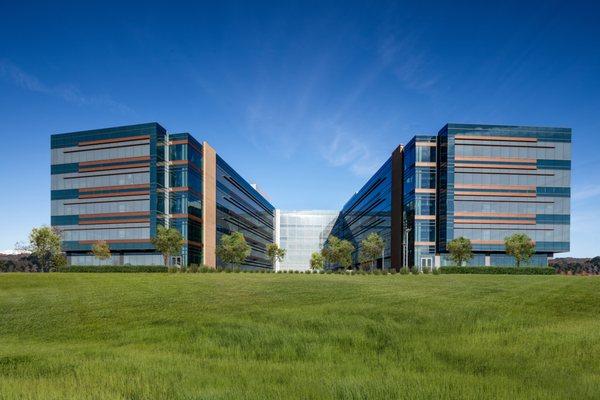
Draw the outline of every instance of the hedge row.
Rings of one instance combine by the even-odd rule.
[[[150,265],[148,266],[118,266],[109,265],[105,266],[78,266],[62,267],[56,270],[59,272],[74,272],[81,273],[85,272],[98,273],[112,273],[116,272],[131,273],[141,273],[145,272],[158,273],[164,273],[168,272],[167,267],[163,266]]]
[[[498,274],[521,275],[553,275],[557,273],[553,267],[503,267],[481,266],[446,266],[438,268],[442,274]]]
[[[552,275],[556,274],[556,270],[551,267],[490,267],[482,266],[478,267],[470,266],[461,267],[455,266],[447,266],[432,271],[433,273],[452,274],[499,274],[522,275]],[[170,271],[166,266],[73,266],[59,268],[57,272],[75,272],[82,273],[86,272],[97,273],[165,273]],[[236,269],[213,269],[203,266],[195,266],[187,269],[180,270],[176,268],[170,268],[171,272],[179,271],[184,272],[246,272],[273,273],[276,271],[271,270],[248,271]],[[385,274],[389,273],[393,274],[398,273],[394,270],[385,272],[378,270],[372,272],[357,271],[347,272],[326,270],[318,272],[329,274],[333,273],[364,274]],[[301,271],[277,271],[279,273],[304,273]],[[409,273],[409,270],[400,270],[400,274]],[[308,271],[305,273],[316,273],[316,271]]]

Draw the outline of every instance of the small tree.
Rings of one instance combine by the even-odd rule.
[[[38,264],[42,269],[42,271],[46,271],[55,266],[63,266],[57,264],[63,264],[64,256],[61,257],[62,252],[61,247],[61,240],[59,231],[53,227],[43,226],[38,228],[33,228],[29,236],[30,243],[28,247]]]
[[[376,259],[380,257],[384,248],[384,241],[378,233],[372,232],[366,238],[361,241],[361,254],[360,254],[362,262],[371,262],[371,269],[374,269],[374,264]]]
[[[163,256],[165,266],[169,266],[169,260],[170,256],[176,255],[180,254],[184,244],[184,240],[180,232],[174,228],[167,228],[162,226],[158,226],[156,236],[152,238],[152,243],[155,247]]]
[[[451,260],[455,262],[458,266],[462,266],[464,262],[468,261],[473,257],[471,241],[466,238],[461,236],[450,241],[447,247],[450,254]]]
[[[251,253],[251,248],[247,243],[242,232],[232,232],[230,235],[224,234],[221,237],[219,246],[217,248],[217,256],[224,262],[233,264],[239,267]]]
[[[347,240],[340,239],[334,236],[330,236],[327,243],[326,247],[322,249],[322,254],[324,258],[327,262],[332,264],[336,264],[341,267],[345,270],[352,265],[352,254],[356,248]]]
[[[284,258],[286,253],[286,249],[283,249],[279,247],[276,243],[270,243],[266,245],[266,251],[268,256],[271,261],[272,265],[274,266],[276,261],[282,262]]]
[[[109,246],[106,241],[102,240],[95,242],[92,247],[92,252],[97,259],[101,261],[106,260],[111,258],[111,254]]]
[[[535,245],[531,239],[525,234],[514,234],[509,237],[505,238],[505,243],[506,253],[513,256],[515,258],[516,266],[519,267],[522,261],[526,262],[532,257],[535,252]]]
[[[319,252],[315,252],[311,254],[310,264],[310,268],[313,270],[319,270],[323,269],[324,259],[322,255]]]

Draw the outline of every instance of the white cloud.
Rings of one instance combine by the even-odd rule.
[[[573,202],[581,202],[588,199],[600,196],[600,185],[594,184],[588,184],[581,188],[575,188],[572,197]]]
[[[64,84],[53,86],[47,84],[41,81],[36,77],[26,72],[8,60],[0,60],[0,78],[21,88],[33,92],[40,93],[60,98],[70,103],[85,106],[92,106],[105,107],[123,114],[129,114],[134,113],[132,109],[125,105],[116,101],[109,96],[105,95],[88,95],[81,92],[81,90],[72,84]]]

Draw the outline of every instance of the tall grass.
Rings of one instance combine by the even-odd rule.
[[[588,277],[534,276],[440,275],[351,276],[327,274],[317,276],[273,274],[72,274],[0,274],[0,399],[24,398],[55,399],[322,399],[396,399],[467,398],[524,399],[597,399],[600,391],[600,279]]]

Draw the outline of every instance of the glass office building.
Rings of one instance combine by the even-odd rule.
[[[452,239],[463,236],[470,239],[474,250],[472,265],[513,265],[514,259],[505,254],[504,239],[515,233],[525,233],[534,241],[536,253],[529,261],[530,265],[547,265],[547,259],[557,253],[569,251],[571,151],[571,130],[567,128],[551,128],[516,126],[455,124],[448,124],[440,130],[437,136],[416,135],[406,146],[399,146],[381,168],[343,208],[331,234],[351,241],[358,249],[354,257],[357,264],[360,241],[371,232],[379,232],[386,240],[386,253],[395,269],[403,265],[419,267],[449,265],[447,245]],[[375,209],[387,200],[389,204],[379,210],[385,215],[390,215],[389,226],[375,219]]]
[[[51,140],[52,161],[51,170],[51,224],[61,231],[64,249],[71,265],[123,264],[146,265],[163,264],[162,256],[156,252],[150,241],[159,225],[173,227],[181,232],[186,241],[181,254],[170,262],[185,265],[195,263],[214,267],[222,265],[214,253],[221,234],[236,231],[243,232],[254,251],[243,267],[248,268],[271,268],[263,249],[266,243],[274,241],[273,206],[220,158],[207,142],[200,143],[187,133],[168,133],[157,122],[137,125],[52,135]],[[91,245],[100,240],[107,241],[111,250],[111,259],[101,262],[91,255]],[[257,232],[261,232],[260,240],[255,237]]]
[[[454,238],[464,236],[471,240],[476,255],[471,263],[479,265],[510,265],[514,260],[504,254],[504,238],[515,233],[524,233],[534,241],[536,254],[529,263],[537,265],[546,265],[548,257],[552,257],[554,253],[568,252],[570,247],[570,188],[571,166],[571,130],[565,128],[448,124],[438,134],[439,204],[440,208],[437,250],[440,254],[442,265],[447,264],[446,244]]]
[[[303,271],[309,269],[311,256],[315,252],[320,252],[332,229],[334,223],[339,213],[338,211],[315,210],[303,211],[286,211],[276,210],[276,229],[279,246],[287,251],[284,260],[276,264],[277,270],[296,270]]]
[[[384,250],[381,258],[376,261],[379,269],[383,264],[385,268],[391,267],[392,231],[392,169],[393,161],[391,156],[359,191],[352,196],[343,207],[332,228],[331,235],[350,241],[354,245],[353,262],[355,266],[360,265],[359,256],[361,249],[361,241],[373,232],[378,233],[384,241]]]

